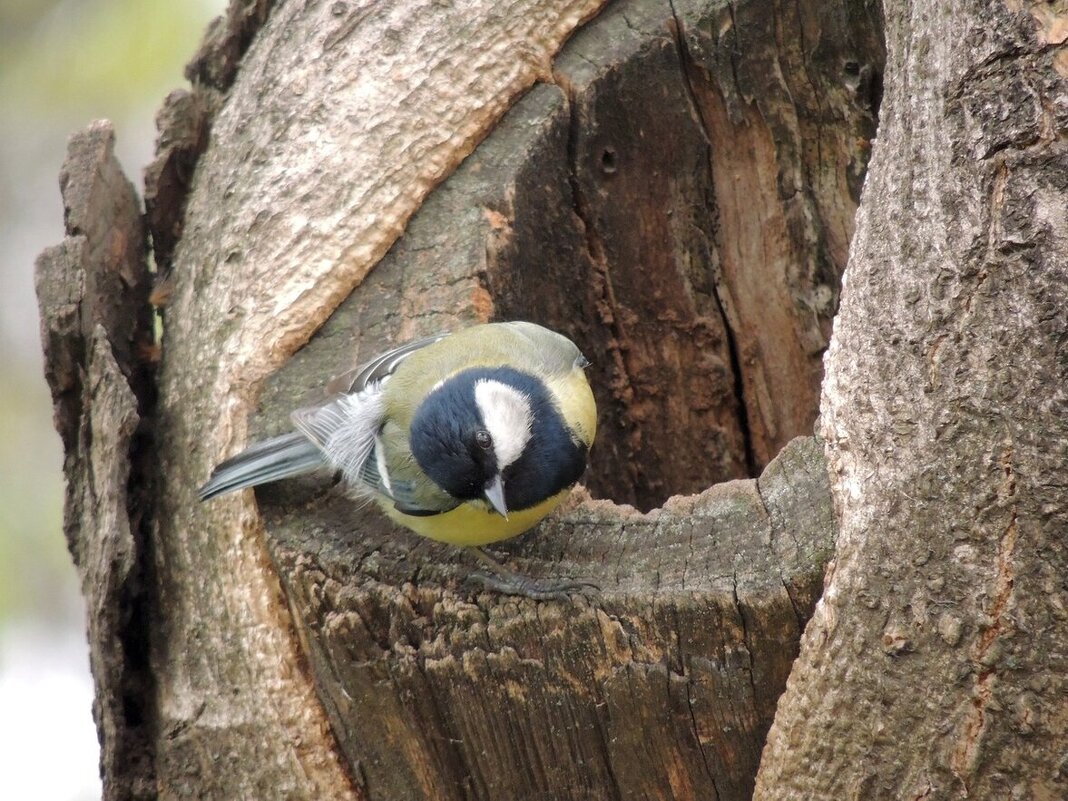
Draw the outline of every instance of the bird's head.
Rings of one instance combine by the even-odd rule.
[[[503,516],[538,504],[576,482],[586,467],[586,446],[578,440],[564,420],[544,383],[533,375],[507,367],[469,369],[456,374],[436,386],[418,407],[410,428],[410,448],[421,469],[446,492],[463,502],[482,499]]]

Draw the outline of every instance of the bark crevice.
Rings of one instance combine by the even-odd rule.
[[[726,310],[720,284],[721,275],[717,274],[713,279],[710,292],[724,332],[731,373],[733,377],[733,391],[737,407],[738,425],[741,436],[747,476],[755,479],[759,474],[758,460],[754,448],[753,437],[748,417],[749,413],[735,327]],[[686,44],[686,32],[675,8],[674,0],[668,0],[672,21],[671,30],[678,54],[680,75],[686,90],[686,94],[691,111],[699,125],[708,149],[713,147],[712,135],[703,111],[697,99],[692,82],[691,71],[695,69]],[[710,184],[716,183],[710,156],[704,161]]]

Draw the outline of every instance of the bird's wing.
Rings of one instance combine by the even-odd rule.
[[[382,495],[390,499],[398,511],[408,515],[424,517],[444,513],[457,507],[462,502],[439,492],[432,496],[420,491],[415,482],[394,477],[387,482],[382,479],[377,459],[368,457],[361,473],[361,480]]]
[[[544,376],[566,375],[577,367],[581,369],[589,364],[575,343],[563,335],[536,324],[523,321],[513,321],[498,324],[501,328],[510,331],[515,338],[524,344],[516,349],[522,350],[528,362],[538,364],[540,374]]]
[[[328,393],[358,393],[375,383],[379,382],[392,375],[401,362],[416,351],[444,339],[449,334],[441,334],[425,338],[410,342],[379,355],[367,362],[349,370],[333,378],[328,386]]]
[[[319,447],[332,467],[341,471],[347,483],[356,490],[372,491],[391,499],[400,512],[423,516],[437,514],[455,508],[459,503],[435,487],[433,492],[415,482],[392,476],[382,476],[375,447],[384,447],[380,435],[387,418],[383,392],[386,383],[400,364],[412,354],[443,339],[447,333],[415,341],[391,350],[331,381],[333,391],[342,393],[324,405],[297,410],[291,416],[292,422],[301,433]]]
[[[365,466],[374,449],[376,435],[384,423],[385,409],[381,381],[357,393],[341,396],[325,405],[297,410],[291,414],[292,423],[301,433],[319,447],[329,464],[342,472],[346,480],[353,486],[360,486]]]

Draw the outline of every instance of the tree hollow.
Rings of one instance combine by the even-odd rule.
[[[528,575],[566,575],[592,580],[603,589],[593,601],[539,604],[485,593],[465,581],[473,566],[460,551],[396,531],[373,509],[360,509],[327,477],[290,482],[259,492],[270,547],[339,745],[370,798],[633,798],[658,797],[748,799],[766,733],[833,548],[834,525],[821,448],[810,436],[818,405],[821,370],[873,126],[881,57],[875,20],[845,13],[853,5],[800,7],[803,29],[755,4],[715,7],[617,2],[574,36],[554,62],[553,74],[522,97],[462,166],[428,198],[390,251],[304,348],[268,382],[253,429],[260,436],[286,431],[290,409],[319,401],[328,377],[406,340],[478,321],[527,318],[569,334],[587,354],[601,420],[586,485],[589,492],[535,531],[497,547],[498,555]],[[819,29],[818,49],[803,45]]]

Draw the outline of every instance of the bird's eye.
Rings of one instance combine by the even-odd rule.
[[[482,429],[475,431],[475,441],[479,448],[485,450],[489,450],[492,445],[492,438],[488,431]]]

